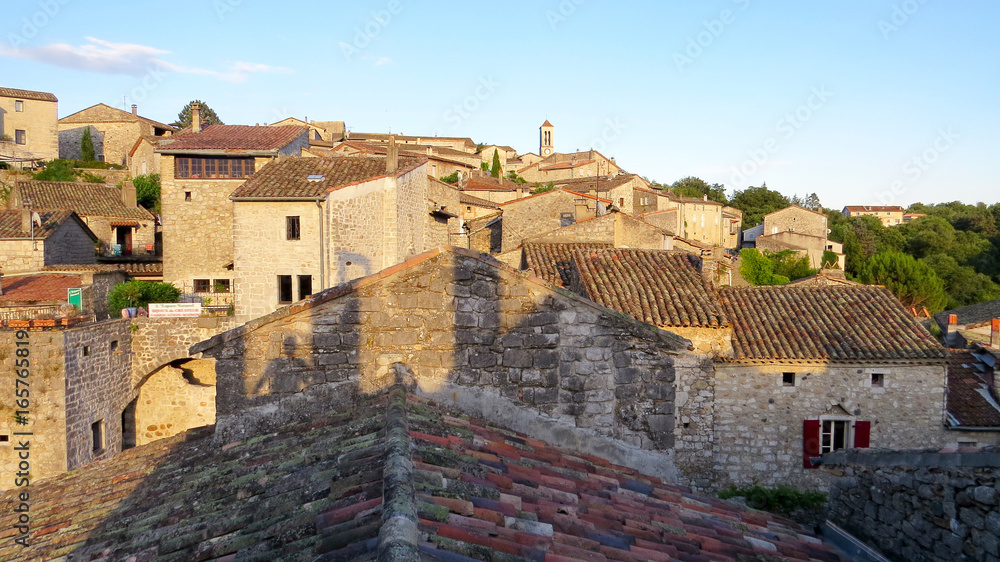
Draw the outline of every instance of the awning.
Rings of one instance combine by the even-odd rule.
[[[109,222],[111,227],[128,227],[137,228],[141,225],[138,221],[130,220],[113,220]]]

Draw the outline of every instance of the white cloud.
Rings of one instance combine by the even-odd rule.
[[[388,64],[392,64],[393,62],[390,58],[386,57],[379,57],[374,63],[375,66],[382,66]]]
[[[205,76],[235,83],[242,83],[251,75],[257,73],[292,73],[290,69],[255,63],[237,61],[226,71],[218,71],[176,64],[163,59],[161,55],[169,55],[169,51],[143,45],[124,43],[116,43],[86,36],[87,44],[77,46],[61,43],[32,48],[11,50],[0,44],[0,56],[27,59],[57,66],[105,74],[121,74],[135,76],[143,76],[153,69],[186,74]]]

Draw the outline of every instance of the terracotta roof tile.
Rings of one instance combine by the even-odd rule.
[[[43,92],[9,88],[0,87],[0,97],[14,98],[36,100],[40,101],[57,102],[56,96],[50,93]]]
[[[697,257],[690,253],[652,250],[605,249],[574,252],[574,261],[583,288],[591,300],[629,315],[641,321],[661,327],[705,327],[718,328],[728,324],[727,318],[710,283],[700,273]]]
[[[153,217],[149,211],[141,207],[129,207],[123,203],[120,189],[110,185],[91,183],[40,181],[17,181],[16,186],[22,200],[29,198],[34,209],[71,209],[81,216],[99,216],[151,221]]]
[[[165,138],[160,141],[157,151],[162,152],[208,150],[256,151],[276,151],[288,145],[306,133],[307,129],[303,127],[287,126],[278,127],[233,125],[210,125],[198,133],[192,132],[190,128]]]
[[[37,210],[41,222],[41,226],[36,225],[33,234],[34,238],[41,240],[46,238],[54,232],[64,221],[76,216],[71,210]],[[21,210],[0,210],[0,239],[23,239],[32,237],[32,231],[22,229]]]
[[[378,157],[364,158],[340,157],[329,158],[291,158],[270,163],[234,191],[231,196],[234,199],[264,199],[280,197],[324,198],[328,192],[347,185],[375,179],[386,176],[386,159]],[[401,158],[399,162],[400,173],[410,170],[421,164],[423,160],[411,158]]]
[[[574,251],[578,249],[598,249],[611,248],[612,244],[596,243],[567,243],[563,244],[531,243],[524,243],[524,251],[527,267],[538,277],[548,282],[561,287],[569,288],[572,280],[573,258]]]
[[[721,288],[720,292],[722,305],[733,326],[733,344],[736,360],[762,361],[779,360],[823,361],[894,360],[928,360],[939,361],[945,359],[945,351],[884,286],[858,286]]]
[[[493,209],[500,209],[499,205],[490,201],[462,192],[460,192],[459,197],[460,203],[464,205],[470,205],[483,207]]]
[[[987,369],[969,350],[953,349],[949,351],[947,409],[949,416],[954,421],[953,425],[971,427],[991,427],[1000,428],[1000,398],[987,382],[993,378],[993,370]]]
[[[3,276],[2,281],[2,295],[0,295],[0,303],[15,303],[57,301],[67,301],[67,289],[82,287],[80,276],[56,274],[42,274],[40,275],[12,276]]]
[[[605,191],[616,188],[620,186],[628,183],[640,177],[634,174],[620,174],[614,177],[591,177],[555,180],[551,182],[558,187],[562,187],[579,191],[595,191],[593,190]]]

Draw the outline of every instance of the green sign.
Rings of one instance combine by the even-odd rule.
[[[82,311],[82,288],[71,288],[67,290],[67,296],[69,304],[75,306],[77,309]]]

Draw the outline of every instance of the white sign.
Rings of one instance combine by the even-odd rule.
[[[201,303],[149,303],[148,308],[149,318],[171,318],[194,317],[200,317],[202,309]]]

